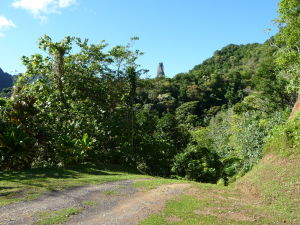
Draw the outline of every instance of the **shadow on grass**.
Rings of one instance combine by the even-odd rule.
[[[16,187],[8,187],[10,186],[2,187],[0,185],[0,191],[5,190],[14,189]]]
[[[49,178],[62,179],[74,179],[82,177],[82,173],[88,174],[91,175],[102,175],[100,176],[109,175],[120,175],[116,173],[109,173],[98,170],[90,169],[92,168],[86,169],[70,169],[48,168],[34,168],[36,169],[32,169],[24,171],[2,172],[0,172],[0,180],[15,182],[13,181],[18,182],[34,180],[41,180]]]
[[[91,184],[100,184],[102,183],[127,179],[132,176],[140,174],[135,170],[117,165],[107,165],[102,164],[98,165],[92,164],[87,164],[85,165],[81,165],[77,167],[67,168],[36,168],[20,171],[0,171],[0,207],[9,204],[20,201],[37,199],[42,194],[47,193],[51,195],[61,194],[60,190],[66,189],[70,189]]]
[[[132,174],[140,174],[139,172],[131,168],[125,168],[121,166],[117,165],[108,165],[101,164],[97,165],[89,165],[77,167],[71,167],[66,169],[64,168],[38,168],[30,169],[22,171],[8,171],[0,172],[0,181],[17,182],[23,183],[24,182],[27,184],[39,186],[38,184],[29,183],[27,182],[34,181],[51,182],[48,178],[61,179],[76,179],[84,177],[85,175],[106,176],[119,176],[125,173]],[[0,187],[0,191],[1,189],[10,188],[8,187]]]

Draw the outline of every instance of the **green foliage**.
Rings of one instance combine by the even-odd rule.
[[[281,69],[282,70],[281,75],[289,80],[289,84],[287,88],[290,93],[294,93],[299,91],[300,79],[299,68],[300,50],[299,52],[300,44],[299,42],[300,34],[299,28],[300,24],[299,17],[300,13],[299,8],[300,4],[298,0],[281,0],[279,3],[278,15],[277,23],[279,28],[279,32],[275,36],[275,42],[279,49],[277,60],[277,62]]]
[[[28,134],[22,128],[11,125],[7,125],[0,122],[0,126],[1,130],[0,135],[0,168],[5,169],[9,168],[10,169],[22,169],[30,167],[36,152],[35,142],[36,140],[28,136]]]
[[[37,112],[33,105],[35,101],[33,98],[24,98],[26,99],[13,102],[4,99],[0,99],[0,168],[5,169],[19,169],[30,168],[37,151],[37,142],[35,129],[30,125],[32,118]]]
[[[127,149],[128,141],[133,131],[133,106],[135,99],[136,80],[143,71],[137,70],[138,66],[135,61],[142,52],[130,50],[131,44],[124,46],[117,46],[104,53],[104,48],[108,45],[103,42],[99,44],[89,44],[88,41],[73,37],[67,37],[59,42],[53,42],[50,37],[45,36],[39,40],[39,47],[46,52],[46,57],[37,54],[30,57],[23,57],[23,62],[27,69],[19,78],[14,92],[14,98],[22,98],[28,96],[35,96],[36,101],[34,104],[39,113],[35,116],[33,125],[39,128],[40,151],[36,157],[35,166],[69,166],[91,160],[101,160],[106,152],[111,152],[122,148]],[[76,52],[71,51],[76,47]],[[115,157],[120,159],[120,155]]]
[[[269,115],[256,110],[257,111],[249,111],[239,114],[234,113],[232,109],[226,110],[228,111],[218,113],[210,122],[205,133],[198,142],[207,142],[206,139],[210,139],[210,145],[205,145],[210,147],[219,155],[224,167],[223,170],[223,176],[228,178],[245,174],[248,171],[263,157],[263,148],[265,143],[265,139],[269,134],[270,130],[277,124],[279,124],[286,120],[287,116],[286,111],[278,112]],[[234,181],[234,178],[230,179]]]
[[[271,131],[269,135],[266,140],[266,143],[264,149],[266,153],[273,153],[285,156],[294,155],[299,155],[300,151],[300,120],[299,115],[293,119],[288,121],[284,124],[279,125],[274,127]]]
[[[255,87],[256,93],[262,101],[267,103],[267,108],[271,111],[277,110],[279,108],[284,108],[288,105],[292,106],[294,102],[294,98],[288,94],[286,88],[288,85],[288,79],[280,75],[280,72],[276,65],[274,57],[266,57],[260,65],[257,70],[256,74],[252,77],[252,81]]]
[[[12,94],[12,87],[8,87],[10,88],[3,88],[0,92],[0,97],[7,98],[9,98]]]
[[[196,181],[205,182],[216,183],[221,176],[222,169],[222,165],[217,154],[213,152],[206,148],[197,146],[189,146],[185,151],[177,155],[176,156],[172,168],[172,172],[176,175],[183,177],[187,179]]]
[[[142,110],[137,113],[137,131],[134,142],[135,143],[139,143],[134,146],[135,151],[131,157],[136,159],[137,168],[142,171],[154,175],[169,176],[173,160],[176,154],[183,151],[189,142],[190,138],[190,135],[187,129],[183,126],[178,124],[178,122],[173,114],[168,113],[159,119],[157,115],[149,112],[148,110]]]
[[[194,127],[197,125],[198,116],[197,116],[199,113],[199,102],[197,101],[190,101],[192,102],[187,102],[183,104],[176,109],[176,118],[181,124],[185,124],[189,126]]]
[[[181,73],[172,78],[139,79],[145,71],[135,62],[142,53],[138,50],[132,50],[132,43],[138,38],[133,38],[129,44],[117,46],[107,49],[108,44],[103,41],[97,44],[90,44],[88,40],[68,36],[56,43],[47,35],[39,39],[39,47],[46,53],[33,55],[22,59],[27,71],[20,75],[13,91],[11,100],[0,99],[0,136],[1,143],[0,158],[0,167],[6,169],[30,167],[68,167],[89,162],[104,162],[134,167],[145,173],[163,176],[175,175],[199,181],[216,182],[221,177],[225,184],[251,169],[263,155],[264,140],[274,126],[281,123],[286,117],[284,110],[290,107],[294,99],[286,89],[290,82],[282,74],[292,67],[277,66],[274,55],[276,48],[268,44],[274,40],[283,41],[284,32],[290,25],[283,22],[290,17],[283,17],[291,12],[281,11],[281,34],[263,44],[229,45],[215,52],[213,56],[186,73]],[[295,40],[290,39],[288,44],[280,43],[281,45],[295,50]],[[282,0],[281,8],[296,7],[286,1]]]
[[[192,139],[194,143],[198,145],[196,146],[200,146],[208,149],[212,149],[213,148],[213,144],[212,140],[209,136],[209,131],[208,127],[202,127],[195,130],[192,130],[191,133],[193,139]]]
[[[176,152],[176,153],[180,151],[185,148],[189,141],[190,135],[185,127],[181,126],[176,118],[173,114],[168,113],[158,120],[157,127],[157,134],[158,138],[165,140],[173,145]]]

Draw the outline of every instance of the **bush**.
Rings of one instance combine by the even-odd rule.
[[[300,116],[298,113],[298,116],[282,125],[278,125],[273,128],[270,133],[266,139],[266,143],[264,147],[264,152],[267,153],[273,153],[282,155],[287,156],[292,155],[296,155],[300,153]]]
[[[175,158],[172,168],[172,172],[176,175],[191,180],[202,182],[216,183],[221,176],[222,170],[222,165],[217,154],[213,152],[206,148],[198,146],[191,145],[182,153],[178,154]]]
[[[35,156],[36,148],[35,144],[36,140],[33,138],[29,137],[27,133],[21,127],[13,126],[12,124],[0,122],[0,169],[19,169],[30,168],[32,162]]]
[[[36,113],[34,107],[33,108],[34,99],[27,98],[23,101],[19,101],[11,102],[8,100],[0,99],[0,169],[22,169],[30,167],[36,155],[37,145],[37,140],[33,135],[33,131],[29,125],[28,126],[29,122]]]

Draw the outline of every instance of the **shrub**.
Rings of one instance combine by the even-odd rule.
[[[222,172],[222,165],[217,154],[213,152],[206,148],[198,146],[192,145],[187,147],[187,149],[182,153],[178,154],[175,158],[172,168],[172,172],[176,175],[191,180],[202,182],[216,183],[220,177]]]
[[[266,143],[264,147],[264,152],[269,153],[273,153],[282,155],[287,156],[292,155],[296,155],[300,153],[300,116],[298,113],[298,116],[291,120],[286,122],[285,124],[278,125],[273,128],[270,133],[266,139]]]
[[[0,168],[5,169],[19,169],[30,168],[32,162],[35,156],[35,152],[36,146],[35,147],[36,139],[29,137],[27,133],[20,127],[7,123],[7,125],[0,121]]]
[[[0,169],[22,169],[30,167],[36,155],[37,141],[33,134],[35,132],[31,128],[29,124],[33,117],[36,113],[34,106],[33,108],[34,100],[35,99],[27,97],[22,101],[11,102],[4,99],[0,99]]]

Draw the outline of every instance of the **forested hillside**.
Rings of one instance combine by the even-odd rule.
[[[176,75],[172,78],[161,77],[150,79],[139,78],[146,72],[136,61],[143,53],[132,48],[132,43],[124,46],[120,45],[109,49],[106,43],[93,44],[79,38],[68,37],[57,43],[46,35],[39,39],[39,48],[45,51],[44,55],[37,54],[22,58],[27,71],[19,76],[11,98],[0,98],[0,169],[11,170],[38,167],[68,167],[81,164],[96,163],[118,164],[133,167],[147,174],[206,182],[228,184],[249,171],[263,156],[263,149],[267,140],[272,139],[273,132],[286,122],[299,88],[298,66],[299,62],[297,20],[290,24],[285,22],[298,16],[299,2],[282,0],[280,6],[279,33],[263,44],[229,45],[215,52],[213,56],[193,68],[189,72]]]
[[[13,85],[13,78],[10,74],[3,72],[3,71],[0,67],[0,94],[1,92],[4,88],[11,88]]]
[[[286,121],[290,109],[294,101],[295,95],[287,93],[286,88],[288,81],[285,77],[280,76],[275,64],[275,56],[276,48],[271,46],[271,39],[262,44],[235,45],[231,44],[218,51],[210,58],[195,67],[187,73],[179,74],[172,78],[159,78],[140,81],[142,84],[137,93],[138,102],[147,113],[157,116],[158,122],[162,121],[167,122],[173,120],[173,127],[177,126],[190,134],[189,140],[181,150],[174,151],[174,159],[171,165],[171,174],[201,181],[215,182],[222,177],[226,184],[228,179],[232,180],[248,171],[263,155],[264,138],[268,136],[269,132],[275,125]],[[176,135],[173,140],[185,140],[183,136]]]

